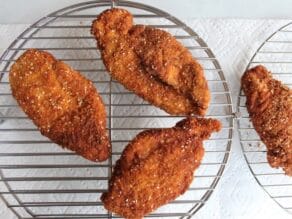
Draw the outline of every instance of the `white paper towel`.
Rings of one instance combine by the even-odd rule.
[[[232,96],[235,110],[239,86],[240,77],[247,65],[252,55],[263,41],[276,30],[290,21],[286,20],[254,20],[232,19],[195,19],[183,21],[203,38],[214,53],[218,60],[224,72],[232,92]],[[203,208],[198,211],[194,218],[208,219],[211,218],[223,219],[244,218],[263,218],[268,219],[281,218],[285,219],[292,218],[292,215],[287,213],[274,202],[262,189],[257,183],[251,174],[243,157],[236,131],[235,132],[230,157],[225,170],[224,174],[214,192]],[[0,53],[2,54],[9,45],[28,25],[0,25]],[[0,218],[8,219],[16,218],[1,200],[0,205]]]

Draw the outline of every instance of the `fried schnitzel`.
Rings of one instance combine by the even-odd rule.
[[[106,114],[104,105],[93,84],[79,73],[71,68],[66,64],[55,59],[50,53],[33,49],[29,49],[17,59],[11,68],[9,78],[12,94],[26,114],[31,118],[42,134],[63,147],[67,148],[88,159],[94,161],[102,161],[108,158],[110,151],[110,144],[106,129]]]
[[[281,82],[272,78],[272,74],[263,66],[258,66],[247,71],[243,76],[241,81],[242,87],[247,99],[247,108],[252,122],[255,129],[266,146],[268,151],[267,154],[267,159],[271,166],[277,168],[282,167],[286,174],[292,176],[292,91],[287,87],[281,84]]]
[[[187,190],[193,179],[194,172],[200,164],[204,154],[204,150],[202,141],[209,138],[211,133],[221,129],[221,125],[219,121],[211,119],[188,118],[181,121],[173,128],[146,130],[137,135],[126,147],[122,154],[121,158],[117,161],[110,184],[109,191],[103,194],[101,198],[104,204],[105,208],[124,217],[133,219],[140,218],[161,206],[173,200]]]
[[[189,51],[170,34],[165,31],[147,26],[139,25],[133,25],[133,17],[127,10],[114,8],[101,13],[93,23],[91,32],[96,38],[105,66],[113,78],[117,80],[127,88],[154,105],[159,107],[171,114],[179,114],[188,115],[192,114],[201,115],[205,115],[207,109],[210,101],[210,92],[200,64],[194,59]]]

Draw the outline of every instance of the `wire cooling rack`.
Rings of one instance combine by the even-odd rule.
[[[282,170],[271,168],[268,163],[266,157],[266,147],[261,141],[258,135],[254,129],[249,117],[246,107],[246,97],[241,89],[238,101],[238,111],[241,115],[241,117],[238,121],[239,133],[240,140],[244,156],[252,173],[259,184],[273,200],[277,202],[281,207],[291,213],[292,213],[292,177],[286,176]],[[247,69],[261,64],[267,67],[273,74],[273,77],[281,81],[291,89],[292,83],[292,22],[291,22],[278,30],[274,33],[266,40],[262,44],[256,52],[248,65]]]
[[[110,78],[106,72],[96,46],[96,42],[90,34],[91,21],[101,12],[113,6],[125,8],[134,14],[135,23],[146,24],[169,31],[190,50],[203,66],[212,95],[211,104],[207,116],[219,119],[224,127],[220,133],[212,135],[212,138],[204,143],[206,154],[200,167],[196,172],[194,181],[188,191],[177,199],[147,216],[151,218],[189,218],[203,206],[210,196],[222,174],[229,155],[233,130],[233,116],[232,104],[229,89],[220,66],[212,52],[201,38],[187,26],[172,16],[158,9],[134,2],[120,1],[114,4],[108,1],[92,1],[73,5],[48,15],[32,25],[17,38],[3,54],[0,61],[0,156],[1,194],[8,207],[20,218],[119,218],[104,209],[100,200],[101,193],[107,190],[112,168],[127,143],[140,131],[150,128],[170,127],[183,118],[171,116],[159,109],[152,106],[124,88],[118,83]],[[113,149],[111,158],[105,162],[95,163],[86,160],[52,143],[42,135],[17,105],[11,94],[8,78],[9,68],[24,50],[31,47],[49,51],[57,58],[62,60],[81,72],[89,79],[93,81],[102,96],[107,108],[107,122]]]

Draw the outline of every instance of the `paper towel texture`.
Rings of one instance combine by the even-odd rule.
[[[232,97],[235,109],[236,107],[240,78],[254,52],[267,37],[283,25],[289,22],[288,20],[253,20],[231,19],[195,19],[183,21],[202,37],[214,53],[224,72],[232,93]],[[285,219],[291,218],[291,214],[289,214],[279,207],[262,189],[257,183],[250,172],[243,157],[236,130],[235,132],[231,152],[226,168],[220,181],[214,192],[203,208],[199,210],[193,218],[199,218],[203,219],[212,218],[220,219],[247,218],[263,218],[267,219],[281,218]],[[2,54],[9,45],[28,25],[0,25],[0,53]],[[15,218],[12,212],[7,208],[3,202],[0,202],[0,217],[10,219]],[[4,190],[0,186],[0,191]]]

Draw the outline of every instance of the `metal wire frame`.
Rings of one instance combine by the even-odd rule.
[[[55,12],[39,20],[22,33],[9,47],[0,58],[0,87],[9,86],[9,82],[5,78],[9,70],[9,66],[15,61],[18,55],[26,49],[26,45],[32,41],[43,42],[47,40],[91,40],[92,36],[71,36],[67,30],[74,29],[89,31],[90,26],[81,24],[76,25],[58,24],[59,19],[73,19],[81,22],[87,19],[94,19],[97,13],[90,14],[85,10],[106,7],[124,7],[130,10],[139,9],[139,13],[133,12],[134,18],[147,20],[154,19],[165,19],[171,24],[162,24],[158,23],[152,26],[159,28],[176,29],[182,30],[185,34],[174,34],[178,40],[190,40],[192,45],[185,45],[192,51],[202,50],[204,56],[197,55],[196,58],[201,62],[209,62],[203,68],[216,77],[207,80],[212,91],[212,99],[211,108],[216,112],[210,113],[206,117],[214,117],[224,121],[222,134],[212,138],[206,143],[217,143],[223,145],[220,149],[206,148],[206,156],[216,156],[215,161],[211,159],[203,162],[200,169],[207,168],[199,174],[195,175],[197,182],[201,179],[210,181],[209,185],[195,184],[190,187],[188,191],[203,194],[197,199],[178,199],[169,204],[175,205],[177,209],[181,205],[192,205],[184,212],[155,212],[146,217],[162,217],[189,218],[197,212],[209,198],[216,186],[224,170],[229,155],[233,133],[233,111],[231,98],[228,86],[221,68],[213,53],[206,44],[195,32],[173,16],[156,8],[137,3],[125,1],[91,1],[70,6]],[[109,212],[101,213],[69,213],[65,211],[58,213],[48,211],[38,212],[43,207],[49,209],[53,207],[98,207],[103,205],[100,201],[44,201],[23,201],[23,195],[63,195],[72,194],[85,195],[99,194],[107,190],[103,187],[85,188],[81,187],[70,189],[62,189],[42,188],[38,189],[18,188],[15,183],[24,183],[45,182],[72,183],[76,182],[88,183],[100,181],[106,181],[110,179],[115,157],[121,155],[121,150],[113,151],[111,158],[105,163],[92,163],[78,160],[73,152],[52,150],[39,152],[35,151],[23,152],[4,150],[0,150],[0,182],[8,188],[0,193],[5,203],[15,214],[19,218],[119,218]],[[119,119],[139,119],[161,121],[175,121],[183,117],[171,116],[160,112],[144,115],[141,111],[137,114],[125,113],[114,115],[116,107],[128,107],[128,109],[135,107],[143,108],[151,107],[151,105],[138,99],[124,103],[114,101],[117,96],[123,95],[130,99],[135,95],[128,91],[117,89],[118,83],[110,78],[92,80],[98,89],[103,86],[107,86],[108,90],[99,92],[107,100],[106,105],[108,113],[108,128],[112,144],[121,144],[125,145],[133,137],[122,138],[116,138],[116,132],[139,132],[145,129],[157,127],[154,125],[148,125],[129,127],[114,127]],[[37,133],[37,129],[33,125],[23,127],[29,120],[25,115],[13,115],[15,110],[19,113],[17,103],[8,101],[0,104],[0,109],[8,109],[0,112],[0,120],[4,124],[13,121],[18,122],[11,126],[3,128],[0,121],[0,133],[9,137],[0,137],[0,145],[4,146],[9,145],[16,148],[20,145],[20,147],[45,145],[44,148],[52,146],[51,142],[38,136],[34,139],[10,139],[9,135],[24,136]],[[7,176],[8,171],[34,171],[38,170],[45,171],[49,170],[64,171],[78,169],[83,173],[98,168],[108,169],[105,176],[73,176],[61,175],[45,176],[38,172],[36,176],[23,176],[18,173],[12,176]],[[96,51],[95,44],[79,47],[75,45],[70,47],[60,46],[52,46],[40,47],[39,49],[46,50],[56,53],[60,51],[68,51],[72,54],[83,51]],[[67,62],[100,61],[100,57],[93,56],[73,58],[66,56],[60,59]],[[35,163],[26,164],[27,160],[23,163],[16,164],[2,163],[1,159],[8,158],[12,160],[25,159],[40,159]],[[63,36],[37,35],[45,30],[63,30],[67,35]],[[90,68],[75,68],[83,73],[100,74],[106,73],[104,69]],[[60,164],[56,163],[46,163],[41,160],[46,158],[53,159],[64,158],[65,162]],[[0,98],[11,99],[11,92],[8,88],[0,91]],[[211,88],[219,85],[223,88],[219,91]],[[7,194],[11,196],[13,200],[7,198]],[[86,14],[78,14],[84,10]],[[210,169],[213,173],[207,173]],[[37,214],[34,210],[39,209]],[[38,42],[34,47],[38,47]],[[218,108],[223,110],[218,112]],[[69,162],[65,159],[69,157]]]
[[[270,167],[266,159],[266,148],[255,131],[248,115],[245,103],[245,96],[241,88],[238,99],[237,110],[240,115],[240,119],[237,120],[239,132],[239,136],[242,150],[246,161],[250,170],[257,182],[263,189],[277,204],[288,212],[292,214],[292,178],[285,175],[284,171],[278,169],[274,169]],[[292,22],[289,23],[280,28],[266,39],[260,46],[252,57],[246,69],[247,70],[252,67],[259,64],[272,66],[273,64],[278,66],[273,68],[281,69],[283,70],[274,70],[270,69],[275,77],[282,81],[287,86],[291,88],[292,84],[292,70],[291,66],[286,66],[292,63],[289,56],[292,52],[289,48],[292,44],[292,39],[290,33],[292,33],[291,26],[292,28]],[[276,45],[287,45],[283,47],[276,46]],[[273,48],[271,51],[271,45]]]

